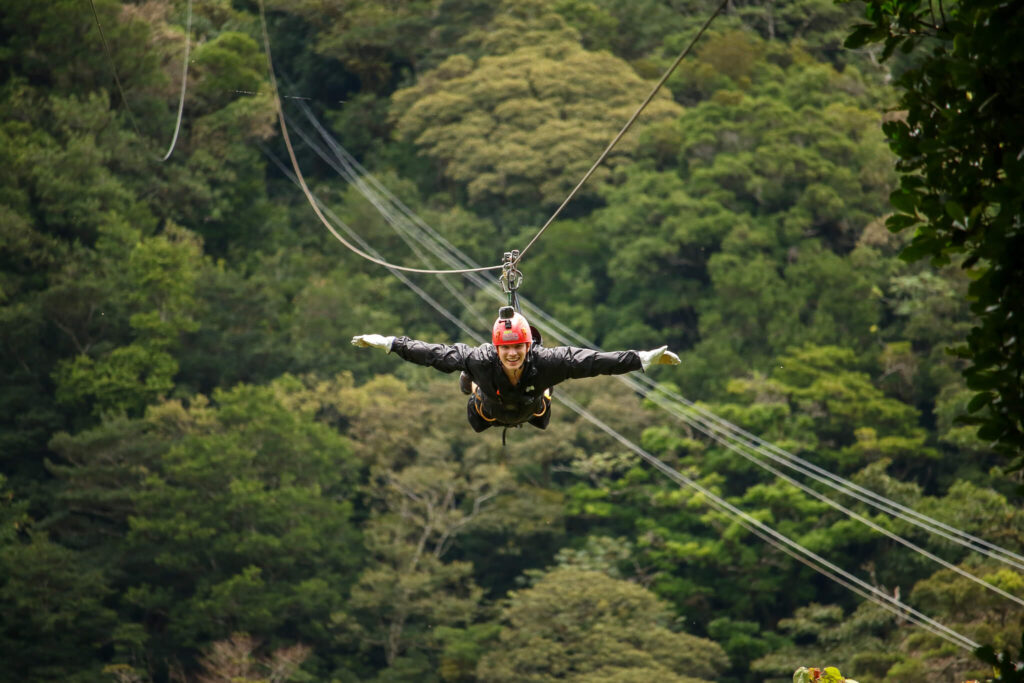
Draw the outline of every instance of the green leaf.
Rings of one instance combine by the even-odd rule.
[[[990,404],[993,397],[991,393],[986,392],[978,394],[972,398],[967,407],[968,412],[973,413]]]
[[[900,256],[901,260],[908,262],[912,262],[933,254],[936,250],[936,245],[933,239],[916,239],[901,251]]]
[[[890,194],[890,202],[895,209],[907,214],[914,214],[922,199],[922,195],[904,190],[896,190]]]
[[[892,54],[896,47],[907,38],[904,36],[890,36],[885,42],[885,47],[880,57],[880,61],[886,61]]]
[[[997,441],[1003,436],[1006,430],[998,423],[988,422],[980,427],[977,434],[979,438],[988,441]]]
[[[886,37],[887,33],[886,28],[868,24],[862,24],[854,27],[851,33],[844,42],[844,46],[848,49],[857,49],[869,43],[878,42]]]
[[[950,200],[945,203],[945,212],[956,221],[962,224],[966,224],[966,215],[961,205],[957,202],[953,200]]]
[[[913,215],[905,214],[892,214],[886,221],[886,227],[892,232],[899,232],[920,222],[919,218]]]

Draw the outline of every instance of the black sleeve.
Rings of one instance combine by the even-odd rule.
[[[390,351],[395,353],[404,360],[417,364],[432,367],[447,373],[466,369],[466,360],[474,348],[463,344],[446,345],[429,343],[402,336],[395,338]]]
[[[544,349],[543,358],[546,374],[550,377],[552,385],[565,380],[603,375],[616,375],[638,370],[642,367],[639,355],[636,351],[601,352],[590,349],[563,346]]]

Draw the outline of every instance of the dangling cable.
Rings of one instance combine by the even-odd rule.
[[[183,64],[181,90],[175,130],[169,147],[167,152],[161,159],[162,162],[169,159],[175,147],[179,134],[181,126],[186,93],[191,39],[192,5],[192,0],[188,0],[186,25],[185,32],[185,50]]]
[[[188,0],[185,36],[186,42],[182,73],[182,83],[175,128],[171,142],[165,155],[158,160],[162,162],[168,161],[175,147],[180,131],[183,115],[183,110],[186,93],[191,38],[192,0]],[[113,56],[103,31],[94,0],[89,0],[95,22],[122,101],[132,127],[139,137],[143,137],[133,115],[124,90],[120,80]]]
[[[397,269],[388,269],[392,274],[439,313],[457,326],[471,339],[481,344],[483,339],[472,329],[451,313],[432,297],[408,278],[404,273]],[[372,253],[373,249],[349,226],[332,212],[330,208],[317,201],[330,219],[341,227],[352,239],[360,244],[363,248]],[[272,153],[261,145],[262,151],[288,179],[298,185],[298,181],[293,172]]]
[[[270,84],[275,107],[281,129],[281,133],[297,180],[309,204],[321,222],[338,241],[351,251],[364,259],[387,268],[409,272],[429,274],[454,274],[502,269],[501,265],[468,269],[446,270],[423,269],[400,266],[377,258],[357,247],[340,235],[331,223],[326,219],[308,187],[300,168],[290,139],[274,71],[265,13],[264,0],[259,0],[259,11]]]
[[[336,150],[332,139],[324,138],[334,152],[334,156],[327,154],[323,148],[316,144],[315,140],[292,121],[291,127],[309,148],[343,178],[363,194],[393,228],[399,236],[416,254],[425,265],[431,265],[425,253],[417,251],[408,232],[396,224],[400,219],[393,215],[385,204],[374,197],[370,189],[348,159]],[[473,310],[472,303],[447,279],[441,278],[440,283],[464,308],[468,312],[474,315],[480,325],[485,328],[489,323]],[[380,259],[380,254],[368,247],[367,243],[342,224],[343,228],[350,239],[358,244],[366,251]],[[322,136],[324,132],[315,119],[311,119]],[[325,208],[325,213],[337,223],[337,219]],[[284,173],[290,178],[294,179],[294,173],[289,170]],[[322,208],[324,203],[318,201]]]

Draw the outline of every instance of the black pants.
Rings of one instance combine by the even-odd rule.
[[[485,417],[481,405],[478,412],[478,400],[475,394],[470,396],[467,405],[467,414],[468,420],[475,432],[479,433],[491,427],[499,427],[512,426],[496,420],[489,420]],[[526,422],[540,429],[546,429],[550,421],[552,409],[550,397],[546,396],[542,398],[544,409],[541,414],[530,417]]]

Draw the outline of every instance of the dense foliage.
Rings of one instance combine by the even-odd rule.
[[[455,380],[349,344],[354,333],[404,334],[433,341],[472,341],[391,274],[344,249],[325,231],[277,161],[283,157],[256,2],[194,2],[185,116],[174,154],[160,162],[174,128],[184,49],[186,0],[95,0],[96,15],[80,0],[6,0],[0,19],[0,657],[0,681],[682,681],[789,680],[800,665],[828,662],[862,683],[985,675],[971,655],[856,596],[766,545],[692,489],[679,488],[558,402],[548,431],[514,430],[503,453],[500,432],[472,433]],[[863,8],[824,0],[735,0],[613,155],[524,260],[524,295],[606,349],[672,345],[684,363],[651,372],[705,408],[821,466],[941,521],[1022,553],[1024,514],[990,438],[1014,434],[1009,361],[977,355],[1021,308],[998,237],[1020,240],[1008,193],[1019,159],[957,199],[927,174],[934,163],[911,127],[927,125],[920,111],[886,125],[904,171],[919,169],[929,186],[898,178],[881,122],[899,98],[876,51],[840,48]],[[364,195],[321,159],[302,103],[405,205],[466,254],[488,265],[532,236],[717,3],[658,0],[417,0],[413,2],[266,0],[270,40],[300,164],[322,204],[389,260],[418,267],[422,262]],[[630,439],[751,515],[974,640],[1005,650],[1019,640],[1024,610],[948,569],[930,563],[698,433],[610,380],[586,380],[558,388]],[[843,503],[1007,592],[1024,594],[1021,575],[849,501]],[[413,284],[484,332],[494,312],[493,301],[460,279],[413,276]],[[988,149],[970,126],[1010,104],[973,89],[942,133]],[[900,253],[946,255],[944,230],[963,231],[968,215],[973,226],[961,252],[931,264],[900,259]],[[969,406],[1008,427],[981,435],[956,420]],[[932,57],[899,61],[905,83],[937,69]],[[900,181],[892,227],[921,223],[913,239],[886,229],[890,195]],[[980,29],[950,57],[971,61],[987,35]],[[968,154],[951,137],[942,154]],[[988,170],[964,157],[960,173]],[[1019,360],[1019,343],[999,347]]]
[[[915,61],[897,81],[903,115],[885,125],[891,148],[900,158],[901,182],[891,199],[898,211],[886,223],[895,233],[915,227],[915,236],[901,254],[906,261],[930,257],[933,264],[948,264],[954,257],[973,277],[968,292],[979,323],[954,353],[970,362],[963,372],[969,387],[978,392],[966,406],[971,415],[957,418],[962,423],[980,426],[978,433],[1011,459],[1008,471],[1024,470],[1024,358],[1018,342],[1024,332],[1020,293],[1024,283],[1024,271],[1017,256],[1022,244],[1021,155],[1010,151],[1019,147],[1020,96],[1009,75],[1024,65],[1024,52],[1013,36],[1024,20],[1024,14],[1015,3],[966,1],[936,12],[913,1],[889,3],[868,2],[865,16],[871,23],[859,26],[845,42],[849,47],[884,42],[883,60],[891,57],[896,48],[915,55]],[[1021,676],[1009,649],[998,655],[989,644],[977,649],[978,658],[993,665],[998,679],[1015,680]]]
[[[1024,69],[1024,50],[1016,37],[1024,26],[1024,13],[1018,3],[965,0],[937,12],[915,0],[869,1],[866,15],[873,23],[861,25],[847,43],[884,42],[883,58],[896,50],[919,53],[919,57],[898,79],[903,115],[884,126],[892,148],[899,158],[900,188],[891,197],[897,212],[886,221],[895,232],[915,228],[914,236],[902,254],[908,261],[928,257],[934,264],[947,264],[954,258],[973,275],[968,292],[978,321],[956,353],[969,362],[965,370],[968,387],[978,392],[967,407],[972,414],[965,422],[980,425],[979,435],[1013,458],[1011,470],[1024,469],[1024,353],[1019,340],[1024,339],[1024,267],[1019,256],[1024,246],[1024,161],[1020,151],[1024,145],[1020,124],[1024,99],[1013,75]]]

